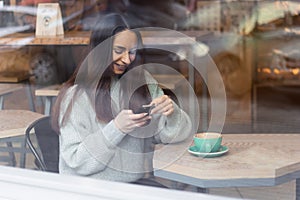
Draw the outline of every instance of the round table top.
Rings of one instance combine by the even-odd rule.
[[[24,135],[25,133],[26,128],[33,122],[38,119],[43,117],[45,115],[27,110],[0,110],[0,139],[3,138],[19,136]]]

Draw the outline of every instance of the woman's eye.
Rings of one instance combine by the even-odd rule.
[[[124,53],[124,49],[119,48],[115,48],[113,49],[116,54],[120,54]]]
[[[126,48],[114,47],[116,48],[113,48],[114,53],[118,54],[122,54],[126,52],[127,51]],[[129,50],[128,53],[130,55],[135,55],[137,50],[136,48]]]

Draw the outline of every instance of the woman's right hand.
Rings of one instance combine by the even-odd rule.
[[[140,127],[141,127],[147,123],[147,120],[151,119],[151,116],[147,116],[146,117],[147,113],[134,114],[132,110],[123,110],[115,117],[114,122],[117,128],[124,133],[128,133],[134,130],[135,128]]]

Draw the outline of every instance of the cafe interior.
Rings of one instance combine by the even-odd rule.
[[[293,199],[300,200],[300,33],[300,1],[294,0],[103,0],[0,0],[0,173],[0,199],[52,199],[56,197],[60,199],[178,199],[188,198],[215,199]],[[168,189],[99,180],[85,177],[63,175],[58,173],[59,137],[51,128],[48,122],[51,116],[53,106],[62,86],[73,74],[77,66],[81,64],[90,52],[90,37],[96,22],[108,13],[120,13],[126,20],[130,28],[140,31],[144,47],[142,55],[146,70],[151,74],[163,91],[187,113],[193,123],[193,134],[186,142],[171,144],[155,144],[153,155],[153,174],[156,180]],[[214,149],[207,146],[202,151],[204,141],[213,140]],[[209,137],[207,133],[218,133],[218,141]]]

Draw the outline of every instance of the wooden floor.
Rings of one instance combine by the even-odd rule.
[[[221,196],[232,197],[240,199],[249,199],[272,200],[295,200],[295,182],[291,182],[273,187],[263,187],[241,188],[228,188],[210,189],[209,192],[211,194]],[[22,97],[25,97],[26,95],[25,91],[18,91],[7,97],[5,99],[4,109],[28,109],[27,99]],[[28,154],[26,161],[26,168],[35,169],[33,160],[34,160],[32,155]],[[43,109],[42,101],[40,99],[36,99],[36,103],[35,101],[37,112],[42,113]],[[183,186],[182,189],[189,191],[196,191],[195,187],[187,186]],[[168,185],[173,185],[168,181],[164,180],[160,180],[163,184]],[[19,156],[20,155],[16,154],[17,158],[17,168],[19,165]],[[7,165],[7,163],[0,160],[0,165]],[[1,152],[0,155],[6,155],[5,153]],[[6,144],[0,144],[1,146]],[[18,143],[13,145],[19,145]],[[22,102],[19,100],[22,99]]]

